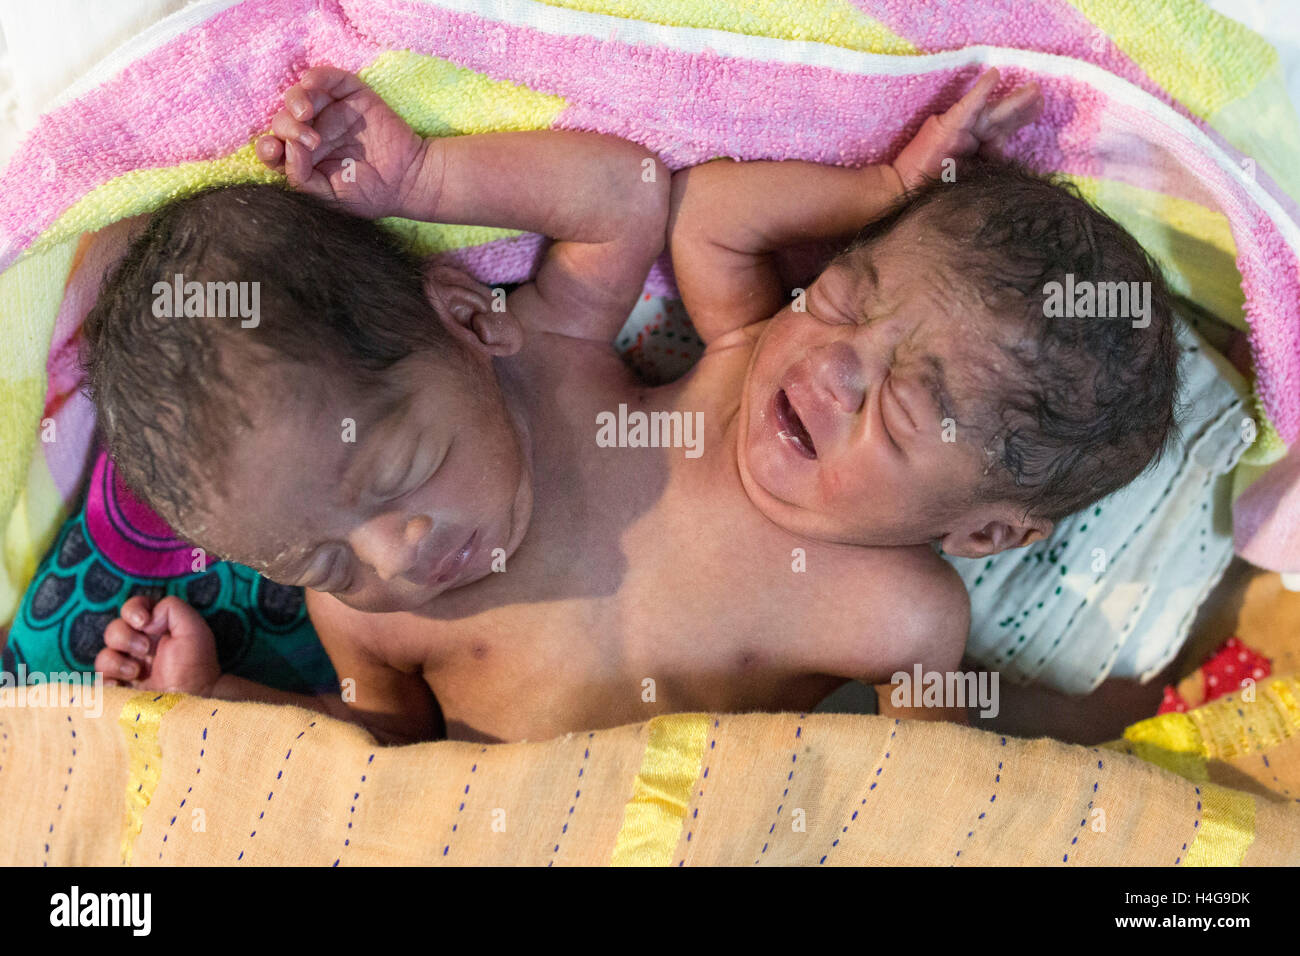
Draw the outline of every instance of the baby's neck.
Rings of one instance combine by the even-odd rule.
[[[494,361],[493,365],[511,422],[518,437],[519,445],[528,472],[532,475],[534,468],[534,429],[530,414],[531,405],[525,396],[521,377],[512,364],[505,361]]]

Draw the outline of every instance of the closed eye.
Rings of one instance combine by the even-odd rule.
[[[903,450],[895,438],[888,424],[885,413],[885,394],[889,386],[890,379],[888,375],[878,390],[878,396],[877,400],[878,414],[883,432],[895,450],[901,454]]]
[[[918,430],[917,422],[907,405],[900,397],[897,390],[894,386],[894,382],[892,374],[887,381],[889,388],[890,396],[895,407],[899,409],[907,419],[909,425],[914,432]]]
[[[345,590],[350,586],[352,574],[352,561],[349,549],[341,545],[324,548],[312,562],[310,567],[299,582],[301,586],[322,592],[333,593]]]
[[[428,444],[420,445],[412,456],[410,464],[401,472],[402,478],[387,488],[372,490],[372,497],[379,503],[396,500],[424,486],[438,471],[446,460],[455,441],[455,436],[442,450],[442,453],[435,458],[428,453]]]

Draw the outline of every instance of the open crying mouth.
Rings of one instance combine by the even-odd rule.
[[[811,437],[789,400],[784,389],[778,391],[775,400],[775,411],[779,430],[778,434],[781,439],[795,448],[800,454],[809,459],[817,459],[817,453]]]

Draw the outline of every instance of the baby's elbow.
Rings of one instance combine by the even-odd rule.
[[[636,187],[629,194],[632,201],[631,219],[633,223],[643,226],[644,230],[638,229],[639,234],[652,233],[657,241],[661,252],[665,241],[671,204],[673,173],[653,152],[638,146],[638,173]]]

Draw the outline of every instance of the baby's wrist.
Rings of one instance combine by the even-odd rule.
[[[239,679],[227,674],[219,672],[209,681],[200,681],[195,683],[207,685],[188,692],[198,696],[221,699],[231,699],[236,696],[236,685]]]
[[[884,163],[861,168],[862,184],[858,192],[861,207],[859,218],[863,225],[873,221],[894,205],[906,192],[907,186],[905,177],[899,169],[893,164]]]
[[[907,190],[907,182],[901,171],[893,164],[881,164],[880,170],[889,190],[893,193],[895,198],[901,197]]]
[[[445,157],[441,137],[422,138],[419,149],[399,186],[394,209],[388,215],[428,222],[436,222]]]

